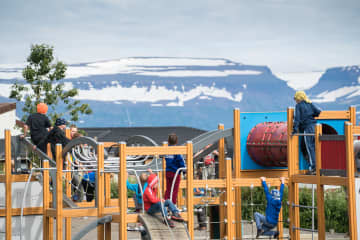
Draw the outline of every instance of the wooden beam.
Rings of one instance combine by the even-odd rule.
[[[70,171],[65,173],[65,180],[66,178],[65,184],[65,188],[66,196],[70,198],[71,200],[71,173]],[[65,218],[65,239],[67,240],[71,240],[71,218]],[[67,154],[69,155],[65,157],[65,162],[66,170],[70,170],[70,165],[67,158],[68,158],[70,154]],[[70,139],[71,139],[70,128],[66,128],[65,133],[67,138]]]
[[[97,217],[100,218],[103,216],[104,206],[105,202],[104,195],[104,183],[105,185],[104,175],[103,170],[104,172],[104,145],[100,142],[97,146],[98,165],[97,172]],[[103,224],[102,225],[98,225],[97,230],[97,239],[100,240],[104,240],[105,228]]]
[[[49,218],[50,217],[46,216],[46,211],[50,206],[50,185],[49,174],[49,170],[44,170],[43,173],[43,207],[42,211],[43,217],[43,238],[44,240],[48,240],[49,238],[50,233],[49,226],[50,228],[49,222]],[[46,158],[44,161],[43,159],[43,166],[45,169],[49,168],[49,162]]]
[[[92,208],[78,209],[74,209],[68,208],[70,209],[63,209],[62,214],[63,217],[97,217],[98,215],[98,209],[96,208]]]
[[[11,165],[11,134],[9,129],[5,130],[5,216],[6,214],[5,221],[5,234],[6,240],[11,240],[12,238],[12,187],[12,183],[11,178],[12,180]]]
[[[355,163],[353,141],[354,140],[353,135],[352,128],[352,124],[346,121],[345,126],[346,151],[346,159],[347,167],[346,165],[347,175],[347,185],[348,203],[349,227],[350,239],[357,239],[357,227],[356,210],[356,206],[355,183]]]
[[[139,147],[127,147],[126,155],[157,155],[176,154],[186,154],[186,147],[184,146],[170,146],[166,147],[158,146],[154,146],[150,147],[146,146],[143,146]]]
[[[315,142],[316,164],[316,169],[317,189],[316,188],[317,196],[317,211],[318,219],[317,217],[318,223],[318,239],[321,240],[325,240],[325,218],[324,197],[324,187],[321,183],[320,169],[322,169],[321,148],[321,142],[319,138],[320,135],[322,135],[322,128],[321,124],[316,124],[315,129]]]
[[[63,186],[62,175],[63,165],[62,152],[62,148],[61,144],[56,144],[56,162],[57,166],[56,177],[56,200],[55,198],[56,204],[56,240],[62,240],[63,238],[63,218],[62,214],[63,208]]]
[[[187,212],[189,213],[193,213],[194,211],[193,199],[194,197],[193,173],[193,146],[192,142],[187,142],[186,145],[187,170],[188,174],[187,175],[187,188],[186,192],[187,200]],[[187,225],[190,238],[190,239],[194,239],[194,214],[189,214],[188,216]]]
[[[237,179],[243,176],[241,171],[242,165],[241,161],[240,132],[240,111],[237,107],[234,111],[233,115],[234,121],[233,119],[234,125],[233,127],[234,131],[234,154],[233,158],[234,166],[234,175],[236,179]],[[242,228],[241,223],[242,219],[241,202],[241,188],[236,186],[235,191],[235,203],[236,201],[235,210],[235,238],[240,239],[242,239]]]
[[[234,233],[235,229],[234,225],[235,221],[234,212],[235,207],[233,206],[235,205],[234,200],[234,189],[232,183],[232,171],[231,158],[227,158],[226,161],[226,210],[226,214],[227,218],[226,227],[227,233],[226,231],[227,239],[233,239],[235,234]]]
[[[286,169],[268,169],[266,170],[242,170],[241,173],[241,177],[248,178],[259,178],[263,176],[267,178],[275,178],[284,177],[288,177],[288,170]]]
[[[118,184],[119,206],[120,213],[119,234],[119,239],[127,239],[127,223],[126,219],[127,207],[127,199],[126,178],[126,152],[128,148],[127,147],[125,142],[121,142],[120,145],[119,153],[120,161],[120,169],[118,177]],[[139,155],[138,152],[134,151],[137,152],[133,155]]]
[[[318,117],[316,119],[320,120],[321,119],[350,119],[350,111],[322,111]]]

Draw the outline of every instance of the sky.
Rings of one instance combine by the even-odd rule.
[[[302,72],[321,71],[333,66],[360,65],[360,0],[183,0],[179,1],[161,0],[2,0],[0,6],[0,45],[0,64],[8,64],[23,63],[29,53],[31,44],[45,43],[54,46],[56,58],[70,64],[139,56],[224,58],[246,64],[269,66],[273,72]]]

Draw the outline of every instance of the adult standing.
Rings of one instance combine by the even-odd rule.
[[[27,132],[30,128],[30,134],[32,142],[43,152],[46,153],[47,149],[47,147],[46,142],[42,141],[45,138],[47,138],[48,132],[51,127],[51,124],[49,119],[46,115],[46,114],[48,110],[48,106],[44,103],[40,103],[38,104],[37,105],[37,112],[30,115],[27,120],[24,126],[24,133],[23,137],[26,137],[27,133]]]
[[[315,127],[316,121],[314,118],[318,116],[322,111],[318,108],[309,100],[304,91],[298,91],[295,93],[294,100],[296,101],[295,114],[293,128],[293,134],[299,133],[310,134],[315,134]],[[305,135],[303,139],[305,143],[306,148],[309,158],[309,173],[312,174],[316,171],[315,147],[315,137],[312,135]]]

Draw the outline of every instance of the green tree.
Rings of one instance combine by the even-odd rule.
[[[30,114],[36,112],[36,105],[40,102],[46,103],[49,107],[49,117],[53,121],[67,113],[70,115],[70,120],[74,122],[78,121],[79,117],[79,114],[91,114],[92,111],[88,104],[81,104],[79,100],[74,100],[73,98],[78,95],[78,90],[74,88],[72,89],[65,89],[65,85],[61,80],[65,78],[66,66],[63,62],[54,60],[54,47],[44,44],[36,44],[31,46],[31,52],[27,59],[28,64],[24,69],[22,73],[25,83],[17,81],[13,84],[10,95],[9,97],[17,100],[18,101],[24,101],[24,106],[22,110],[24,114],[21,120],[25,121]],[[60,104],[65,105],[66,111],[65,113],[60,113],[55,110]]]

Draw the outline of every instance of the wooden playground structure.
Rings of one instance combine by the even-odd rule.
[[[193,143],[188,141],[185,146],[127,146],[125,142],[115,143],[104,142],[97,144],[96,196],[93,202],[76,202],[77,208],[66,207],[63,203],[63,192],[70,198],[72,189],[68,183],[72,172],[67,166],[64,170],[62,149],[61,145],[56,145],[56,168],[50,166],[48,160],[44,160],[41,169],[33,170],[42,172],[43,200],[43,207],[25,207],[22,215],[43,215],[43,239],[72,239],[71,226],[71,219],[77,217],[93,217],[102,218],[106,216],[111,216],[111,221],[97,225],[97,239],[111,239],[111,224],[119,224],[119,232],[118,239],[127,239],[127,224],[139,222],[142,214],[128,213],[128,207],[133,206],[135,202],[127,196],[126,182],[127,156],[142,155],[149,155],[159,157],[169,154],[182,154],[186,160],[187,171],[186,179],[182,179],[180,187],[183,191],[179,190],[178,205],[185,205],[187,210],[180,214],[185,219],[189,238],[194,240],[194,205],[199,204],[199,199],[194,198],[194,187],[221,189],[226,193],[212,200],[211,205],[219,205],[220,239],[242,239],[241,194],[241,187],[254,187],[261,186],[260,176],[267,177],[267,183],[274,187],[279,188],[280,184],[279,177],[287,177],[286,184],[289,189],[289,234],[287,238],[300,240],[299,183],[316,184],[318,239],[325,240],[324,185],[344,186],[347,188],[349,221],[349,231],[350,239],[359,239],[357,231],[360,226],[356,219],[355,164],[354,148],[353,143],[356,136],[360,134],[360,126],[356,126],[356,111],[353,106],[344,111],[323,111],[317,120],[343,120],[344,133],[341,141],[345,142],[345,159],[346,167],[344,176],[330,176],[321,172],[324,161],[321,149],[324,142],[321,124],[317,124],[315,130],[316,162],[316,175],[305,175],[305,170],[301,168],[299,153],[299,136],[291,135],[293,124],[294,109],[289,107],[286,114],[287,122],[287,168],[276,168],[248,170],[243,168],[242,152],[240,137],[240,129],[241,117],[239,109],[233,111],[234,125],[232,130],[233,138],[233,159],[226,157],[224,137],[218,140],[219,163],[219,179],[194,180]],[[0,210],[0,216],[5,217],[6,225],[5,235],[7,240],[12,239],[12,218],[21,214],[21,209],[12,207],[12,183],[28,181],[29,174],[12,174],[11,137],[10,130],[5,130],[5,174],[0,175],[0,182],[5,184],[5,208]],[[110,173],[104,168],[104,149],[115,144],[119,147],[118,189],[118,199],[111,198],[110,185],[111,180]],[[283,215],[281,210],[278,223],[279,239],[285,238],[283,231]],[[55,189],[52,195],[49,184],[52,173],[55,177],[56,181],[52,183]],[[162,182],[162,192],[165,188],[164,174],[160,170],[159,175]],[[224,126],[220,124],[217,128],[219,132],[224,131]],[[29,181],[40,181],[34,175]],[[169,238],[169,232],[161,239]],[[162,168],[165,169],[164,160]]]

